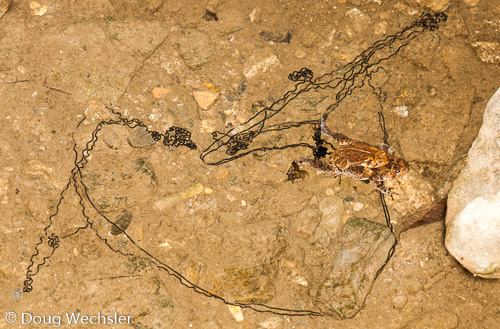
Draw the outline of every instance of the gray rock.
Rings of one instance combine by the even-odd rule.
[[[137,148],[150,146],[155,144],[156,142],[152,137],[150,133],[147,132],[145,128],[140,127],[140,128],[133,129],[127,139],[128,143],[133,147],[137,147]]]
[[[115,226],[111,226],[110,234],[114,235],[118,235],[122,233],[127,229],[131,222],[133,217],[132,213],[126,210],[123,210],[121,214],[118,216],[116,221],[115,222]]]
[[[22,299],[24,293],[23,292],[20,288],[15,288],[17,289],[14,289],[11,295],[12,299],[16,301],[20,300],[21,299]]]
[[[447,229],[445,242],[448,250],[460,263],[472,273],[485,278],[500,278],[500,88],[490,100],[484,113],[483,124],[476,139],[468,153],[467,165],[455,181],[448,197],[448,207],[446,217],[446,223]]]
[[[346,223],[333,249],[336,251],[333,257],[333,265],[324,282],[318,290],[314,304],[320,308],[322,312],[338,319],[353,318],[363,306],[367,295],[371,289],[377,272],[387,259],[388,252],[395,240],[388,227],[384,225],[359,218],[350,218]]]

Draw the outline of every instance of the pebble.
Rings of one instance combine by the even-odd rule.
[[[321,200],[319,204],[319,209],[322,214],[321,218],[321,222],[319,226],[325,229],[328,233],[332,234],[336,234],[342,227],[344,223],[343,219],[345,212],[345,207],[342,199],[338,197],[334,196],[330,196]]]
[[[404,286],[407,292],[411,295],[416,295],[416,294],[424,289],[424,285],[423,284],[420,280],[411,278],[407,278],[404,282]]]
[[[404,105],[399,105],[401,106],[396,106],[392,108],[392,111],[396,114],[401,117],[408,117],[409,113],[408,106]]]
[[[145,128],[141,127],[132,130],[132,131],[128,137],[127,140],[130,145],[137,148],[150,146],[156,144],[156,141],[152,138],[151,134],[147,132]]]
[[[470,6],[475,6],[481,1],[479,0],[462,0],[464,3]]]
[[[3,204],[7,204],[9,203],[8,192],[10,186],[9,183],[9,177],[8,173],[2,173],[4,172],[0,173],[0,195],[1,203]]]
[[[320,36],[315,33],[311,31],[305,31],[301,38],[301,42],[304,47],[309,48],[313,47],[316,45],[320,38]]]
[[[152,91],[153,95],[156,99],[160,99],[164,97],[166,95],[171,92],[171,90],[163,87],[154,87]]]
[[[198,105],[201,109],[205,111],[209,110],[210,106],[216,101],[219,95],[217,92],[209,91],[193,91],[193,96]]]
[[[46,5],[44,5],[38,1],[31,1],[29,5],[32,15],[42,16],[47,12],[48,8]]]
[[[14,299],[16,301],[20,300],[23,296],[23,291],[19,288],[15,288],[17,289],[14,289],[11,295],[12,299]]]
[[[261,21],[260,20],[260,16],[261,12],[260,9],[256,8],[253,8],[253,9],[249,15],[250,21],[252,23]]]
[[[200,184],[196,184],[196,185],[188,189],[183,192],[171,195],[168,196],[156,202],[155,202],[154,206],[156,209],[161,211],[166,210],[175,204],[180,202],[184,200],[190,199],[204,192],[205,188]]]
[[[446,9],[450,4],[450,0],[426,0],[421,3],[426,7],[434,11],[442,11]],[[419,2],[421,1],[416,1]]]
[[[407,303],[408,299],[407,296],[403,295],[399,295],[392,298],[392,306],[397,309],[401,309],[404,308]]]
[[[116,226],[112,225],[111,228],[110,233],[113,235],[118,235],[123,233],[129,226],[132,220],[133,214],[126,210],[123,210],[121,214],[120,214],[115,222]]]
[[[245,63],[243,73],[247,79],[251,78],[261,72],[266,72],[273,67],[280,64],[278,57],[268,48],[264,48],[260,49],[257,49],[251,56],[249,60]]]
[[[218,180],[222,180],[226,178],[229,175],[230,171],[228,168],[220,167],[217,171],[215,175],[216,179]]]
[[[237,322],[240,322],[244,320],[244,317],[241,307],[233,305],[228,305],[228,308],[230,312],[234,318]]]
[[[9,10],[11,3],[12,5],[12,0],[0,0],[0,18]]]
[[[355,212],[359,211],[364,208],[364,204],[360,202],[352,202],[352,204],[351,204],[353,208],[353,209]]]
[[[471,44],[476,51],[477,55],[482,62],[496,64],[500,64],[500,43],[496,42],[475,42]]]

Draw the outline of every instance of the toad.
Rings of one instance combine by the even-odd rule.
[[[353,140],[340,133],[332,132],[327,125],[323,115],[321,117],[321,133],[333,139],[339,144],[339,148],[332,153],[330,155],[329,161],[331,166],[333,166],[341,170],[346,170],[351,167],[358,166],[372,168],[382,167],[389,162],[386,151],[382,148],[376,147],[360,141]]]
[[[341,147],[330,154],[327,162],[320,159],[303,159],[294,161],[287,173],[288,180],[293,181],[304,176],[304,170],[300,170],[299,165],[306,164],[311,166],[320,172],[331,173],[338,175],[345,175],[354,179],[359,180],[367,181],[373,185],[376,189],[392,197],[390,189],[384,185],[384,181],[398,178],[403,176],[409,171],[408,166],[404,159],[395,157],[388,145],[383,144],[379,147],[372,146],[363,142],[352,140],[346,136],[341,134],[332,132],[326,125],[324,118],[322,116],[321,121],[321,132],[325,135],[330,137],[338,142]]]

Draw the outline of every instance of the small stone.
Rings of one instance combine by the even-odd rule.
[[[256,8],[253,8],[252,12],[249,14],[250,22],[252,23],[260,21],[260,9]]]
[[[8,192],[10,186],[9,183],[9,175],[6,173],[2,173],[4,172],[0,173],[0,195],[1,203],[3,204],[7,204],[9,203]]]
[[[12,5],[12,0],[0,0],[0,18],[9,10],[11,3]]]
[[[315,33],[311,31],[305,31],[301,38],[301,42],[304,47],[309,48],[313,47],[316,45],[320,38],[320,36]]]
[[[166,95],[171,92],[171,90],[163,87],[154,87],[152,91],[153,95],[156,99],[160,99],[164,97]]]
[[[404,286],[407,292],[411,295],[416,295],[416,294],[424,289],[424,285],[423,284],[420,280],[412,278],[407,278],[407,279],[402,282],[404,282]]]
[[[47,12],[48,8],[47,6],[42,4],[38,1],[31,1],[29,5],[30,7],[31,12],[33,15],[42,16]]]
[[[344,223],[343,219],[345,211],[345,207],[342,199],[338,197],[334,196],[330,196],[321,200],[319,204],[319,209],[322,214],[321,219],[319,226],[325,229],[328,233],[332,234],[336,234],[342,227]]]
[[[428,8],[434,11],[442,11],[446,9],[449,5],[450,4],[450,0],[422,0],[424,1],[419,1],[417,2],[422,2],[423,5]]]
[[[291,32],[287,30],[268,31],[262,30],[264,31],[259,32],[259,37],[266,41],[272,42],[283,43],[290,43],[290,42],[292,38],[292,34]]]
[[[361,210],[362,208],[363,210],[364,204],[360,202],[354,202],[352,203],[353,209],[356,212]]]
[[[123,210],[121,214],[120,214],[115,222],[115,225],[112,225],[111,228],[110,233],[113,235],[118,235],[122,233],[127,229],[131,222],[133,215],[129,211],[125,210]]]
[[[500,64],[500,43],[496,42],[475,42],[471,44],[476,51],[477,55],[481,61],[486,62],[484,63]]]
[[[140,127],[132,130],[132,131],[128,137],[127,140],[130,145],[137,148],[150,146],[156,144],[156,142],[151,135],[144,127]]]
[[[218,180],[222,180],[226,178],[229,175],[230,171],[228,168],[220,167],[217,171],[215,175],[216,179]]]
[[[12,299],[14,299],[16,301],[20,300],[23,296],[23,291],[19,288],[17,288],[13,290],[12,295],[11,293]]]
[[[462,0],[464,3],[470,6],[476,6],[479,2],[481,0]]]
[[[168,196],[154,203],[154,207],[158,210],[163,211],[168,209],[178,203],[182,201],[190,199],[204,192],[205,188],[200,184],[198,184],[188,189],[183,192],[171,195]]]
[[[198,284],[200,277],[200,265],[193,262],[187,265],[185,271],[184,271],[186,279],[195,284]]]
[[[244,316],[242,312],[241,307],[232,305],[228,305],[229,310],[230,312],[237,322],[240,322],[244,320]]]
[[[399,295],[392,298],[392,306],[397,309],[401,309],[404,308],[408,300],[408,298],[404,295]]]
[[[399,105],[401,106],[395,106],[392,110],[394,113],[401,117],[407,117],[409,114],[408,106],[404,105]]]
[[[182,3],[180,2],[172,1],[174,2],[170,1],[169,0],[168,5],[166,9],[170,12],[173,13],[179,11],[182,7]]]
[[[217,99],[219,95],[218,93],[211,91],[194,91],[193,93],[193,97],[194,97],[199,107],[203,110],[207,111],[210,107]]]
[[[245,64],[244,68],[243,73],[247,79],[251,78],[260,72],[266,72],[273,67],[280,64],[278,57],[269,49],[267,48],[261,48],[263,49],[258,49],[252,54],[250,58]]]
[[[295,55],[298,58],[305,58],[307,54],[306,53],[304,49],[299,48],[299,49],[296,50]]]

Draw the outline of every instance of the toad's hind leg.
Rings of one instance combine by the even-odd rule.
[[[314,168],[318,171],[326,173],[340,174],[339,170],[322,161],[318,159],[301,159],[299,160],[295,160],[287,172],[288,180],[294,181],[296,179],[302,177],[301,172],[299,165],[308,165]]]
[[[320,123],[321,133],[331,138],[341,145],[348,145],[352,143],[352,140],[350,139],[346,136],[340,133],[338,133],[332,132],[326,124],[326,121],[323,115],[321,115]]]
[[[308,165],[320,172],[327,173],[341,174],[340,173],[336,168],[335,168],[326,163],[325,162],[318,159],[302,159],[298,160],[295,160],[294,163],[298,165]]]

